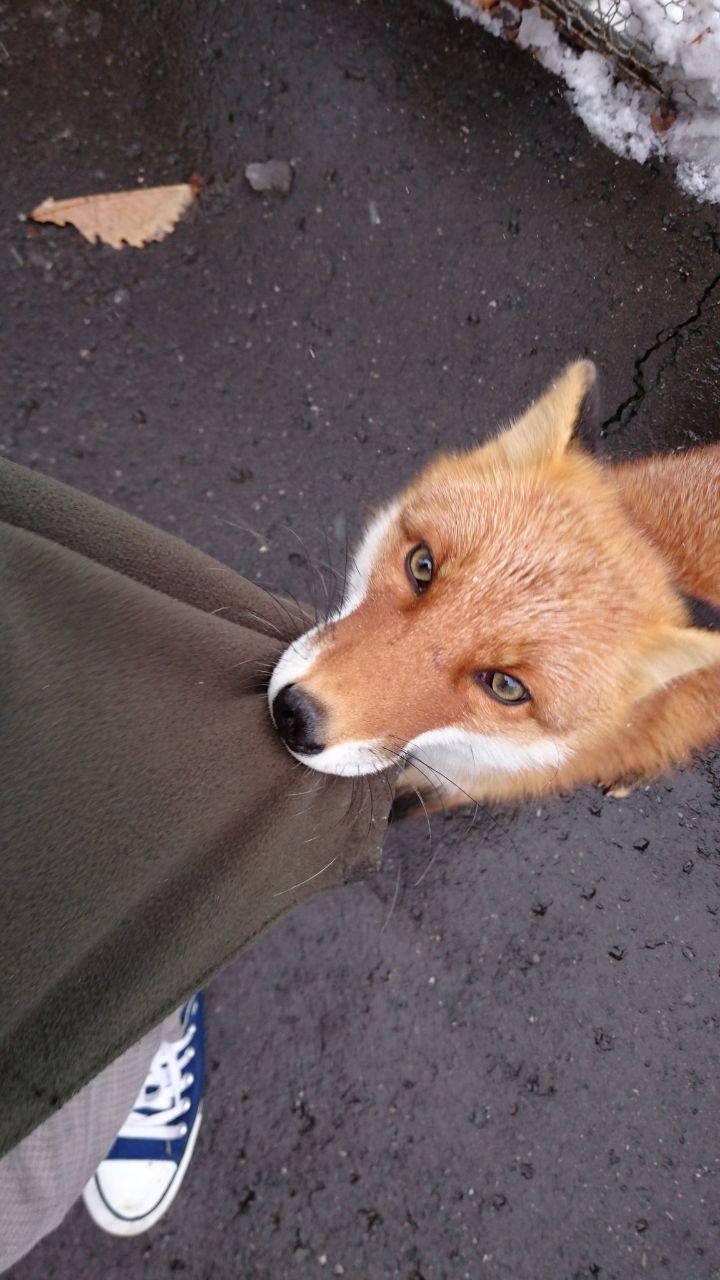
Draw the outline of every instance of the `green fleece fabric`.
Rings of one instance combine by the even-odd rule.
[[[304,627],[302,615],[185,543],[41,475],[0,460],[0,870],[2,877],[2,927],[0,931],[0,1156],[282,916],[289,908],[377,863],[388,810],[388,788],[382,779],[354,790],[344,779],[304,775],[279,742],[269,719],[265,691],[268,672],[285,644]]]

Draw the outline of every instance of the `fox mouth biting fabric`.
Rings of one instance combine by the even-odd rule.
[[[608,786],[652,777],[711,742],[720,732],[720,635],[691,623],[688,596],[720,604],[720,446],[625,464],[600,463],[578,444],[574,434],[594,402],[595,368],[588,360],[572,363],[531,408],[494,439],[465,453],[442,455],[372,519],[356,552],[341,607],[286,648],[273,672],[268,692],[271,717],[288,750],[312,771],[354,777],[404,765],[396,791],[400,797],[418,792],[427,808],[531,796],[593,782]]]

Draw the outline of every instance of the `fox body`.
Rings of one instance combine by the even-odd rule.
[[[311,769],[352,777],[400,766],[399,795],[419,793],[426,807],[535,796],[589,782],[611,787],[651,778],[720,736],[720,634],[691,624],[687,596],[720,604],[720,446],[613,466],[594,459],[573,438],[594,391],[595,367],[584,360],[571,365],[537,403],[498,437],[467,453],[441,456],[372,520],[357,551],[341,608],[288,647],[274,670],[269,689],[270,712],[290,751]]]

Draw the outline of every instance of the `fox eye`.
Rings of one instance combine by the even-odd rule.
[[[432,579],[434,571],[434,563],[432,554],[427,544],[419,543],[408,554],[406,558],[406,570],[413,586],[418,593],[424,592],[428,587]]]
[[[531,696],[528,689],[521,681],[507,673],[497,670],[490,670],[478,673],[478,680],[497,700],[507,704],[518,704],[529,700]]]

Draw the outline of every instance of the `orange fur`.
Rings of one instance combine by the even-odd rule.
[[[407,489],[375,555],[365,595],[354,610],[329,623],[315,642],[317,651],[301,682],[324,711],[327,745],[370,739],[388,762],[417,735],[452,726],[516,754],[557,743],[557,758],[503,770],[465,768],[440,776],[419,753],[404,776],[404,787],[439,793],[435,808],[474,799],[513,799],[593,782],[605,785],[654,776],[720,737],[720,635],[691,628],[680,591],[720,603],[720,445],[680,455],[610,466],[593,459],[571,440],[595,373],[587,361],[574,364],[525,416],[495,440],[466,454],[440,457]],[[517,706],[500,705],[475,680],[478,669],[506,669],[527,685],[532,700]],[[405,556],[419,541],[431,547],[437,570],[426,594],[414,595],[405,572]]]

